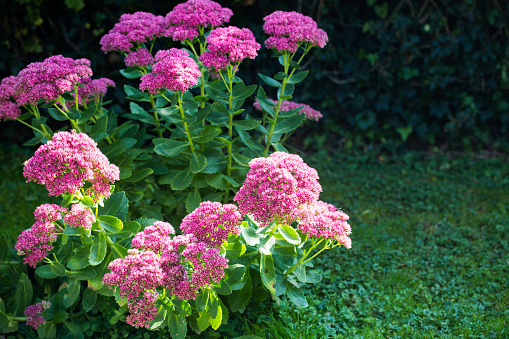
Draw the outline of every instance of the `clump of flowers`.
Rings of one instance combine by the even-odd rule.
[[[218,71],[225,68],[229,65],[239,63],[246,58],[254,59],[257,55],[257,52],[260,48],[260,44],[256,42],[254,35],[248,28],[240,28],[233,26],[221,27],[215,29],[208,35],[207,40],[209,51],[204,53],[200,57],[200,61],[210,70]]]
[[[351,233],[351,228],[347,221],[350,217],[340,210],[336,209],[334,205],[326,203],[322,201],[317,201],[313,203],[301,206],[300,210],[300,214],[298,227],[303,233],[315,238],[332,239],[343,245],[347,248],[351,248],[351,240],[349,236]]]
[[[318,174],[316,170],[306,165],[299,156],[281,152],[275,152],[268,158],[255,158],[249,162],[250,169],[243,185],[233,199],[238,203],[241,214],[251,214],[255,220],[263,225],[267,225],[272,222],[289,224],[297,219],[300,206],[317,201],[322,188],[318,181]]]
[[[15,101],[15,86],[18,79],[14,76],[10,76],[3,79],[0,84],[0,119],[8,120],[15,120],[21,115],[21,111],[19,107]]]
[[[64,222],[70,226],[75,228],[82,227],[89,230],[96,221],[95,215],[88,209],[84,207],[80,204],[73,204],[69,213],[64,216]]]
[[[18,73],[14,91],[17,105],[21,106],[29,104],[35,105],[41,100],[48,102],[57,98],[64,93],[75,89],[80,83],[82,79],[90,77],[92,73],[90,66],[90,61],[87,59],[78,59],[66,58],[61,55],[57,55],[48,58],[41,62],[32,63]]]
[[[169,223],[161,221],[156,221],[153,225],[146,227],[143,231],[136,234],[131,243],[132,247],[136,248],[140,250],[150,250],[160,255],[161,255],[168,245],[171,240],[170,234],[171,235],[176,233],[172,225]]]
[[[84,103],[88,103],[93,100],[99,102],[104,95],[106,94],[108,87],[115,87],[115,82],[110,79],[106,78],[102,78],[96,79],[84,78],[81,83],[79,88],[78,86],[78,98],[79,102]]]
[[[68,211],[66,207],[61,207],[55,204],[43,204],[36,208],[34,215],[36,221],[31,228],[24,230],[18,237],[15,249],[18,255],[25,255],[23,263],[35,268],[37,264],[43,260],[53,248],[52,243],[57,240],[56,228],[54,223],[62,218],[61,213],[65,213]]]
[[[32,158],[25,162],[23,173],[28,182],[33,181],[39,184],[45,185],[50,195],[55,196],[68,193],[74,194],[84,186],[85,182],[91,183],[91,187],[87,189],[87,194],[92,196],[97,200],[101,197],[108,197],[110,193],[110,184],[119,179],[119,167],[109,163],[107,158],[97,147],[97,143],[85,133],[69,132],[56,132],[50,141],[39,147]]]
[[[232,204],[222,204],[219,202],[206,201],[201,203],[199,207],[185,217],[182,222],[180,227],[184,234],[194,234],[199,241],[205,243],[212,248],[219,248],[223,242],[227,240],[229,234],[239,235],[240,231],[239,227],[242,217],[238,211],[236,206]]]
[[[296,51],[301,44],[306,44],[309,46],[316,46],[323,48],[328,41],[328,36],[323,30],[317,27],[317,23],[311,18],[300,13],[294,12],[275,11],[271,14],[263,18],[264,22],[263,29],[265,33],[271,35],[265,42],[266,47],[270,49],[275,49],[279,51],[286,51],[292,53]]]
[[[37,330],[38,327],[45,324],[45,320],[42,315],[44,311],[51,307],[51,303],[48,301],[41,301],[41,302],[27,307],[24,313],[27,317],[26,321],[26,325],[31,326]]]
[[[288,101],[281,102],[280,111],[284,112],[288,111],[302,107],[298,113],[301,114],[305,114],[305,119],[317,121],[324,116],[320,112],[312,108],[308,105],[300,103]],[[258,100],[259,99],[255,99],[255,101],[253,105],[257,110],[262,111],[262,109]],[[277,101],[270,99],[269,100],[275,104],[277,104]]]
[[[174,92],[185,92],[198,83],[198,78],[202,76],[197,64],[188,54],[185,50],[172,48],[169,50],[162,50],[157,52],[155,58],[155,62],[152,68],[152,73],[145,74],[141,77],[140,90],[147,90],[152,93],[156,93],[161,89],[168,89]]]
[[[138,46],[144,43],[163,36],[166,30],[167,22],[163,16],[156,16],[153,14],[145,12],[136,12],[132,14],[123,14],[120,18],[119,22],[105,35],[100,39],[101,48],[105,53],[110,51],[129,52],[133,47]]]
[[[176,5],[166,16],[169,26],[166,32],[166,36],[170,37],[175,41],[183,41],[187,40],[191,41],[199,36],[202,29],[206,27],[213,28],[217,27],[229,21],[233,13],[230,8],[223,8],[217,2],[209,0],[188,0],[187,2]]]
[[[135,51],[129,52],[125,58],[124,61],[127,66],[134,67],[134,66],[145,67],[153,63],[154,63],[154,58],[150,52],[147,48],[140,48]]]

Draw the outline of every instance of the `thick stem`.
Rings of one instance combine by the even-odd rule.
[[[228,150],[227,161],[227,176],[231,178],[232,170],[232,155],[233,133],[233,83],[232,79],[235,73],[230,64],[227,69],[228,73],[228,83],[225,82],[225,84],[229,93],[229,118],[228,131],[229,141],[227,149]],[[230,184],[231,183],[227,182],[227,187],[225,193],[224,202],[228,204],[230,188]],[[226,80],[222,77],[223,81]]]
[[[291,273],[299,266],[305,262],[304,260],[311,254],[311,252],[325,239],[319,239],[321,240],[315,239],[313,244],[309,250],[299,259],[297,263],[290,268],[285,274],[285,275],[289,275]],[[327,247],[327,243],[324,247],[324,249]],[[323,249],[319,252],[323,251]],[[310,258],[308,261],[311,260]]]
[[[152,93],[150,93],[149,96],[152,108],[154,109],[154,117],[159,137],[162,138],[162,132],[160,128],[160,122],[158,116],[157,110],[155,109],[156,107],[155,101],[154,97]]]
[[[188,125],[185,121],[185,116],[182,104],[182,101],[183,93],[177,93],[178,103],[178,107],[183,121],[184,129],[185,127],[185,132],[188,138],[188,140],[191,150],[192,153],[194,153],[194,147],[190,133]]]

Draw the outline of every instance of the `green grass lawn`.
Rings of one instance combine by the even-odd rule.
[[[306,162],[318,170],[324,190],[321,199],[334,204],[351,216],[353,249],[336,248],[325,253],[313,263],[322,270],[323,280],[318,284],[306,286],[305,291],[310,307],[296,310],[292,304],[283,299],[279,308],[270,300],[251,304],[244,314],[231,314],[229,323],[216,331],[208,330],[196,338],[233,338],[239,336],[267,338],[509,338],[509,162],[499,159],[483,159],[470,156],[455,158],[411,153],[396,159],[383,161],[338,154],[334,156],[318,153],[306,157]],[[31,225],[33,209],[45,195],[44,189],[33,184],[24,184],[20,174],[22,162],[31,155],[16,149],[0,149],[3,193],[0,199],[0,216],[8,239]],[[163,333],[150,335],[118,324],[109,326],[106,312],[103,318],[98,316],[85,327],[86,335],[92,335],[94,330],[103,332],[94,336],[113,338],[165,337]],[[4,266],[2,278],[6,277]]]

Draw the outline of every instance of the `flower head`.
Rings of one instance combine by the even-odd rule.
[[[115,87],[115,83],[111,79],[105,78],[93,79],[87,78],[82,80],[81,85],[78,89],[78,103],[84,103],[82,102],[88,103],[93,100],[100,101],[101,98],[106,94],[108,87]]]
[[[215,28],[229,21],[233,13],[229,8],[223,8],[216,2],[209,0],[188,0],[187,2],[176,5],[173,10],[166,15],[166,19],[168,20],[169,26],[166,32],[166,36],[170,37],[175,41],[179,41],[192,40],[200,35],[200,27],[206,27]]]
[[[335,206],[321,201],[317,201],[313,203],[301,206],[300,211],[300,218],[298,227],[304,234],[313,237],[336,240],[347,248],[351,248],[351,240],[349,236],[351,233],[351,228],[347,221],[350,217],[340,210],[337,210]]]
[[[147,90],[152,93],[156,93],[161,89],[168,89],[174,92],[185,92],[198,83],[198,78],[202,76],[197,64],[188,54],[185,50],[172,48],[169,50],[162,50],[157,52],[155,58],[155,62],[152,68],[152,73],[145,74],[141,77],[140,90]]]
[[[136,44],[139,45],[164,35],[167,24],[166,18],[145,12],[136,12],[132,14],[123,14],[120,18],[119,22],[104,36],[100,39],[101,48],[105,53],[111,51],[129,52]]]
[[[251,214],[255,220],[266,226],[274,221],[290,223],[297,219],[299,206],[316,201],[322,189],[317,180],[318,176],[316,170],[306,165],[299,156],[276,151],[269,158],[255,158],[249,162],[250,168],[246,180],[234,199],[238,203],[241,214]]]
[[[97,148],[97,144],[86,134],[73,132],[59,132],[54,134],[52,139],[38,148],[33,157],[25,163],[23,175],[27,178],[27,182],[32,181],[45,185],[50,195],[56,196],[67,193],[74,193],[84,186],[85,182],[91,182],[91,187],[87,190],[87,194],[92,195],[98,200],[102,196],[106,197],[110,195],[110,184],[119,179],[119,168],[109,162],[102,152]]]
[[[78,203],[79,204],[73,204],[69,213],[65,215],[64,220],[65,223],[72,227],[82,227],[89,230],[96,221],[95,215],[87,208],[82,205]]]
[[[42,316],[41,314],[52,305],[49,301],[43,301],[36,304],[28,306],[26,309],[24,313],[27,317],[26,322],[27,325],[32,327],[37,330],[38,327],[44,324],[45,324],[45,320]]]
[[[220,27],[213,30],[207,38],[209,51],[204,53],[200,58],[204,65],[210,70],[218,70],[226,68],[227,65],[231,63],[238,63],[247,58],[253,59],[257,56],[257,52],[260,48],[260,44],[256,42],[254,35],[248,28],[240,28],[233,26],[229,26],[227,27]]]
[[[15,102],[15,97],[14,88],[18,79],[14,76],[10,76],[1,80],[0,87],[0,119],[8,120],[15,120],[21,115],[21,111],[19,107]]]
[[[156,221],[153,225],[146,227],[143,231],[136,234],[131,243],[132,246],[140,250],[150,250],[156,253],[161,255],[163,251],[169,244],[171,240],[171,235],[176,233],[172,225],[166,222],[160,221]]]
[[[288,101],[283,101],[280,107],[280,112],[284,112],[288,111],[302,107],[298,112],[300,114],[305,114],[305,119],[317,121],[324,116],[320,112],[312,108],[308,105],[300,103]],[[262,111],[262,109],[258,100],[259,99],[255,99],[255,101],[253,105],[257,110]],[[277,104],[277,101],[270,99],[269,100],[275,104]]]
[[[14,89],[17,105],[22,106],[28,104],[36,105],[38,101],[43,100],[47,102],[57,98],[64,93],[73,90],[83,79],[92,76],[92,71],[90,67],[90,61],[87,59],[78,59],[66,58],[61,55],[57,55],[48,58],[41,62],[32,63],[18,73]]]
[[[201,203],[199,207],[189,214],[184,218],[180,227],[184,234],[194,234],[199,241],[207,244],[208,247],[215,248],[220,247],[223,242],[227,240],[229,234],[239,235],[240,231],[239,226],[242,218],[235,205],[229,204],[224,205],[219,202],[214,202],[206,201]]]
[[[41,220],[50,222],[54,222],[62,218],[62,213],[68,213],[68,209],[55,204],[42,204],[35,209],[34,214],[34,218],[37,220]]]
[[[270,49],[275,49],[281,51],[287,51],[292,53],[296,51],[300,44],[305,43],[314,46],[324,47],[328,41],[328,36],[324,31],[318,28],[316,23],[313,19],[298,12],[292,12],[276,11],[262,19],[265,21],[263,27],[264,33],[271,35],[265,42],[266,47]]]
[[[147,48],[139,48],[139,49],[129,52],[129,54],[125,57],[124,61],[127,66],[134,67],[134,66],[145,67],[153,63],[154,62],[154,58],[150,52]]]

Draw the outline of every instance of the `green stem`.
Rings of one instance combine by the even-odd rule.
[[[27,317],[19,317],[11,316],[7,316],[9,322],[10,321],[25,322],[27,319]]]
[[[160,122],[158,116],[157,110],[155,109],[156,107],[155,101],[154,97],[152,93],[150,93],[149,96],[152,108],[154,109],[154,117],[159,137],[161,138],[163,137],[162,132],[160,128]]]
[[[226,83],[224,77],[221,76],[226,86],[229,93],[229,118],[228,131],[229,141],[227,149],[228,149],[227,168],[227,176],[231,178],[232,170],[232,155],[233,133],[233,82],[232,80],[235,73],[230,64],[227,69],[228,73],[228,83]],[[225,193],[224,202],[228,204],[230,188],[230,184],[231,183],[227,182],[227,187]]]
[[[304,261],[309,255],[324,239],[319,239],[321,240],[315,239],[313,244],[309,250],[299,259],[297,263],[290,268],[285,274],[286,275],[288,275],[293,272],[296,268],[305,262],[308,262],[306,261]],[[320,252],[324,250],[322,248],[322,250]],[[325,245],[324,249],[326,247]],[[310,260],[312,259],[307,260],[309,261]]]
[[[60,111],[63,114],[67,117],[73,126],[75,130],[79,133],[81,133],[82,132],[77,123],[74,119],[70,119],[67,114],[66,112],[67,110],[67,106],[66,108],[65,103],[62,102],[63,108],[64,106],[65,111],[61,109],[58,105],[54,104],[54,107]]]
[[[178,92],[177,94],[178,102],[178,106],[183,122],[185,130],[186,136],[187,134],[189,144],[191,149],[191,151],[194,155],[194,147],[190,133],[188,125],[185,121],[185,116],[182,104],[183,93]]]

